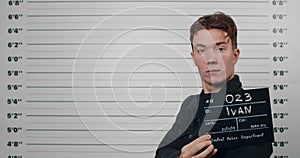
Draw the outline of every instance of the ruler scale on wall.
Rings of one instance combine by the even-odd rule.
[[[11,158],[64,157],[153,157],[156,147],[173,123],[182,102],[188,95],[200,93],[201,89],[199,74],[190,56],[189,28],[193,21],[202,15],[221,11],[233,17],[238,25],[238,46],[241,50],[241,55],[236,71],[242,79],[245,88],[271,87],[276,141],[274,145],[274,156],[287,156],[288,140],[284,135],[288,130],[286,123],[289,112],[281,107],[287,105],[289,100],[287,95],[281,95],[288,91],[289,85],[286,79],[290,72],[284,66],[290,57],[286,51],[288,44],[287,35],[287,0],[228,1],[119,1],[82,1],[6,0],[1,2],[2,20],[6,24],[1,24],[1,51],[2,65],[2,87],[1,124],[1,143],[1,157]]]

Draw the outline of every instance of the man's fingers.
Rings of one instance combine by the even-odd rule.
[[[211,158],[212,157],[216,154],[218,150],[216,149],[212,150],[214,151],[206,158]]]
[[[212,142],[210,140],[206,140],[194,146],[191,150],[191,152],[195,155],[198,153],[205,151],[206,151],[207,148],[212,145]]]
[[[204,135],[196,139],[191,143],[190,142],[191,146],[194,146],[202,142],[207,141],[211,139],[211,136],[209,135]]]
[[[181,157],[185,158],[186,157],[190,157],[192,156],[198,158],[206,158],[211,155],[213,156],[213,155],[218,151],[214,150],[214,146],[212,144],[211,139],[210,141],[211,137],[210,135],[204,135],[200,137],[188,144],[182,148],[180,156]]]
[[[209,145],[205,150],[198,154],[199,155],[194,156],[194,158],[208,158],[214,155],[216,153],[213,153],[217,151],[214,150],[214,146],[213,145]]]
[[[183,151],[188,150],[189,150],[198,144],[204,141],[210,140],[211,136],[209,135],[204,135],[196,139],[182,148]]]

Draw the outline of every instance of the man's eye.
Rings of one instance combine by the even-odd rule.
[[[226,49],[223,47],[219,47],[218,50],[220,51],[224,51]]]
[[[205,52],[205,49],[198,49],[198,52],[201,53]]]

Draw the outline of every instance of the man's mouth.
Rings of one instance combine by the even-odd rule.
[[[220,72],[220,70],[218,69],[210,69],[212,70],[207,70],[206,73],[210,74],[214,74]]]

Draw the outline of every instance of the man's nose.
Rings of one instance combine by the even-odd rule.
[[[205,58],[207,65],[218,64],[218,59],[220,55],[218,51],[219,50],[213,49],[209,49],[209,51],[205,54]]]

